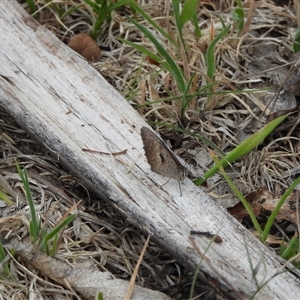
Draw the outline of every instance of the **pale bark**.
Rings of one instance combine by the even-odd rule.
[[[199,188],[186,178],[182,184],[182,198],[180,194],[177,181],[172,179],[161,188],[166,178],[152,172],[145,158],[139,129],[147,124],[116,90],[112,87],[84,60],[36,22],[13,1],[0,2],[0,28],[1,32],[0,65],[0,105],[8,112],[30,133],[59,158],[61,162],[98,194],[121,211],[145,231],[153,234],[154,239],[181,263],[194,271],[201,258],[193,248],[189,240],[189,233],[191,229],[216,232],[222,237],[223,243],[208,245],[209,241],[206,237],[196,237],[195,241],[202,253],[208,249],[206,256],[208,260],[202,262],[201,277],[208,280],[233,299],[237,299],[239,293],[248,299],[257,289],[249,260],[255,267],[263,255],[262,263],[256,275],[257,282],[262,284],[274,276],[281,266],[280,260],[240,224],[221,208]],[[259,299],[295,299],[299,297],[300,285],[295,273],[285,272],[269,281],[260,293]],[[106,152],[117,152],[127,149],[126,154],[117,156],[97,155],[91,153],[83,152],[82,148],[95,149]]]

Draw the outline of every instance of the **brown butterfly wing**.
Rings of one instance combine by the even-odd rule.
[[[164,176],[168,177],[172,177],[179,181],[183,179],[185,173],[185,169],[177,159],[175,155],[172,152],[156,134],[146,127],[142,127],[141,134],[144,146],[145,154],[148,162],[152,170],[157,173]]]

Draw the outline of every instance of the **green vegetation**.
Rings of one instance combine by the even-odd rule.
[[[244,12],[243,8],[242,3],[240,0],[236,0],[237,5],[238,6],[234,8],[232,12],[233,20],[234,18],[236,29],[237,27],[238,34],[236,35],[240,36],[244,29]]]
[[[287,190],[281,198],[273,211],[269,217],[263,231],[261,228],[249,204],[243,195],[236,186],[231,179],[225,172],[221,162],[215,155],[213,158],[222,175],[225,179],[234,193],[243,204],[247,211],[256,230],[259,233],[261,242],[265,242],[270,232],[271,228],[275,221],[276,217],[285,201],[292,192],[296,187],[296,186],[300,184],[300,177],[295,180],[292,184]],[[292,248],[294,249],[294,245]]]
[[[288,116],[284,115],[270,122],[266,125],[260,130],[249,137],[230,152],[220,161],[221,167],[225,167],[229,164],[237,160],[243,156],[247,154],[252,150],[256,148],[259,144],[263,142],[266,137]],[[208,171],[206,173],[203,178],[197,178],[194,182],[197,186],[202,184],[208,179],[215,174],[216,174],[219,168],[216,164]]]
[[[63,220],[47,233],[47,231],[42,226],[42,221],[39,217],[35,210],[35,205],[32,196],[31,192],[27,173],[25,168],[22,171],[17,161],[16,163],[17,169],[23,184],[25,191],[26,198],[30,207],[30,213],[31,217],[30,226],[30,234],[33,244],[39,243],[39,250],[46,253],[50,256],[55,256],[59,247],[60,238],[59,237],[62,233],[65,226],[66,226],[70,223],[76,218],[76,214],[70,215]]]
[[[112,11],[113,11],[127,4],[128,0],[111,1],[107,0],[84,0],[85,3],[92,8],[93,11],[95,12],[96,18],[93,24],[93,26],[90,32],[90,36],[94,39],[96,39],[102,32],[101,28],[102,28],[104,23],[110,21]]]
[[[0,280],[3,280],[4,278],[11,277],[11,272],[9,267],[8,262],[5,261],[6,257],[5,251],[1,242],[0,243],[0,260],[2,267],[2,271],[0,276]]]
[[[295,34],[293,45],[293,49],[294,53],[298,53],[300,50],[300,27],[299,25]]]

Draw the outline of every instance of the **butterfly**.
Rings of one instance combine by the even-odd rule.
[[[147,160],[152,170],[157,173],[164,176],[171,178],[171,177],[177,180],[181,191],[180,182],[185,178],[187,174],[187,170],[185,166],[183,166],[176,156],[168,146],[164,143],[162,139],[151,130],[146,127],[141,127],[141,135]]]

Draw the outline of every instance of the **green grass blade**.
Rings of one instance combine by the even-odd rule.
[[[171,74],[174,78],[177,84],[180,91],[180,92],[184,93],[186,84],[185,81],[182,70],[176,63],[170,55],[163,45],[161,45],[158,41],[147,28],[133,20],[132,18],[128,17],[128,18],[155,46],[159,54],[163,57],[165,61],[160,63],[171,73]]]
[[[196,38],[201,38],[202,36],[201,29],[200,29],[197,17],[197,13],[195,11],[194,17],[193,15],[192,21],[194,25],[195,31],[195,35],[198,37]]]
[[[62,13],[61,17],[59,18],[62,19],[68,16],[74,12],[80,9],[81,5],[76,5],[78,6],[74,6]]]
[[[44,252],[47,247],[48,241],[53,238],[58,234],[60,230],[61,230],[76,218],[76,217],[75,213],[74,215],[70,215],[60,223],[55,226],[50,232],[45,235],[40,245],[39,250],[42,252]]]
[[[145,13],[135,2],[136,1],[129,1],[128,3],[132,9],[139,13],[139,14],[143,16],[143,18],[149,22],[157,31],[161,33],[162,37],[163,36],[171,43],[177,48],[179,48],[179,46],[177,42],[166,32],[152,20],[152,18]]]
[[[180,1],[178,0],[172,0],[173,9],[175,18],[176,26],[178,31],[180,35],[181,37],[182,35],[182,30],[183,24],[181,23],[180,14]]]
[[[275,208],[268,219],[262,237],[262,239],[263,243],[266,239],[269,233],[277,215],[282,205],[283,205],[287,198],[292,192],[300,182],[300,177],[298,177],[291,185],[286,191],[279,201]]]
[[[299,239],[294,237],[289,241],[289,243],[287,247],[282,246],[280,250],[280,256],[285,259],[287,260],[289,259],[296,254],[299,250]]]
[[[33,0],[26,0],[26,2],[28,6],[30,15],[34,14],[36,12],[35,1]]]
[[[51,257],[54,257],[55,256],[57,252],[59,247],[58,243],[58,239],[59,235],[57,233],[54,237],[52,248],[50,254]]]
[[[11,276],[11,272],[9,266],[7,262],[3,263],[3,261],[6,257],[5,251],[1,242],[0,243],[0,261],[2,265],[2,272],[1,272],[5,277],[10,276]],[[0,279],[2,279],[2,276],[0,276]]]
[[[249,137],[226,155],[220,162],[222,167],[226,167],[230,163],[238,159],[248,153],[261,143],[288,115],[284,115],[273,120],[266,125],[256,133]],[[203,178],[198,178],[193,182],[198,186],[204,183],[207,179],[216,174],[219,169],[215,164],[204,176]]]
[[[240,200],[243,204],[248,213],[255,228],[259,233],[260,235],[261,236],[263,232],[251,208],[251,207],[240,191],[236,186],[231,179],[225,172],[220,160],[219,160],[214,154],[213,159],[216,165],[219,169],[222,175],[229,185],[231,189],[234,193]]]
[[[5,201],[7,205],[10,206],[14,203],[13,202],[5,193],[0,190],[0,199],[4,201],[4,203]]]
[[[210,249],[213,243],[214,243],[213,238],[209,243],[204,252],[202,257],[200,257],[200,260],[198,264],[197,263],[197,267],[193,276],[193,278],[190,290],[190,295],[189,299],[195,299],[194,296],[194,292],[196,285],[198,276],[201,270],[202,263],[204,259],[202,258],[206,257],[206,255]]]
[[[208,47],[206,54],[207,73],[207,76],[212,80],[213,80],[216,68],[215,63],[215,47],[218,41],[226,35],[229,31],[231,26],[229,25],[223,29],[214,39],[210,44]]]
[[[4,249],[2,244],[0,241],[0,261],[3,261],[5,258],[6,257]]]
[[[300,49],[300,26],[298,26],[295,34],[293,45],[293,49],[294,53],[298,53]]]
[[[39,224],[37,220],[37,215],[36,215],[34,203],[31,192],[27,173],[26,169],[21,170],[19,165],[17,161],[16,160],[16,164],[18,172],[23,184],[25,191],[27,200],[29,204],[31,217],[30,228],[31,237],[34,243],[36,242],[39,236],[40,230]]]
[[[233,10],[232,14],[234,21],[235,19],[237,29],[238,31],[238,36],[240,35],[244,28],[244,11],[241,7],[237,7]]]
[[[98,291],[96,300],[104,300],[104,297],[103,292],[99,292]]]
[[[100,14],[99,13],[101,9],[101,6],[93,1],[91,0],[84,0],[84,1],[96,14]]]
[[[113,12],[112,11],[117,9],[127,4],[128,2],[128,0],[120,0],[115,3],[110,5],[109,8],[109,12]]]
[[[194,97],[195,96],[188,95],[190,87],[193,81],[196,74],[196,72],[194,72],[187,83],[186,82],[186,87],[184,92],[182,96],[182,100],[181,105],[182,115],[183,115],[185,111],[188,107],[190,102]]]
[[[96,1],[96,4],[94,1],[88,0],[84,0],[94,11],[96,13],[97,17],[92,29],[90,32],[90,36],[94,39],[98,37],[101,32],[101,28],[105,21],[111,19],[111,12],[116,9],[127,4],[129,0],[122,0],[112,4],[108,1]]]
[[[38,227],[34,226],[33,225],[32,219],[29,223],[29,229],[30,235],[32,238],[34,244],[37,240],[38,234],[36,232],[36,228]]]
[[[186,0],[184,3],[180,17],[180,21],[183,27],[184,25],[184,24],[193,18],[196,14],[197,9],[198,5],[200,2],[200,0]]]
[[[100,35],[101,31],[101,27],[103,24],[105,20],[110,18],[110,15],[108,11],[108,7],[106,1],[104,1],[104,3],[100,6],[99,7],[98,12],[96,12],[97,16],[96,20],[89,34],[93,39],[95,39]],[[89,0],[84,0],[87,1]]]
[[[165,60],[159,56],[155,54],[151,51],[144,47],[130,41],[122,39],[123,38],[119,38],[117,39],[129,45],[140,52],[147,56],[148,56],[159,63],[161,63]]]

